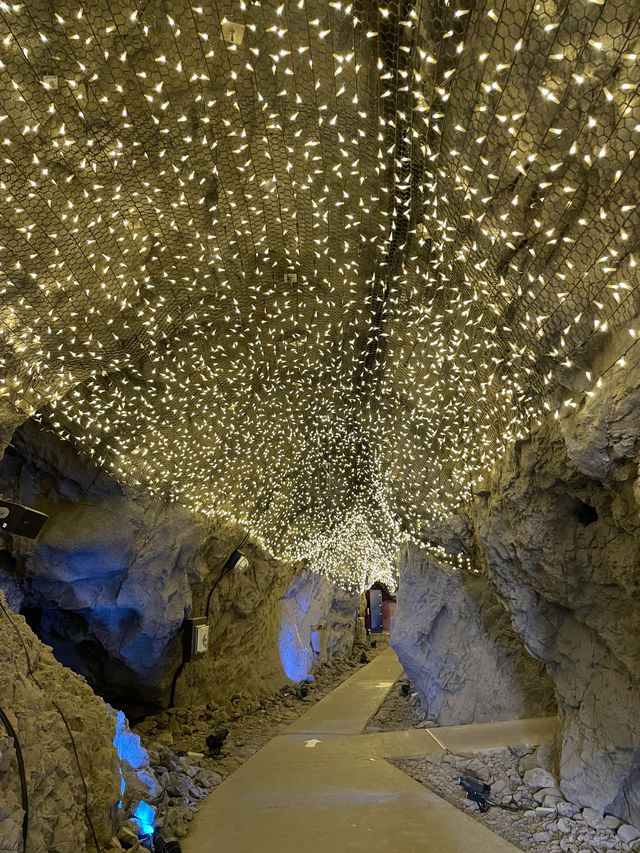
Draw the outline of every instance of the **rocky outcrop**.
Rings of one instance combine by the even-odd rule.
[[[233,570],[222,577],[215,585],[209,608],[210,628],[209,653],[206,657],[186,665],[177,682],[176,703],[185,704],[202,700],[203,684],[207,684],[207,699],[217,702],[238,694],[248,698],[269,694],[290,680],[301,681],[319,665],[337,656],[350,654],[353,643],[357,598],[331,583],[325,577],[272,560],[262,558],[244,545],[243,550],[249,558],[249,567],[241,571]],[[205,613],[206,588],[196,595],[194,613]],[[323,626],[314,636],[323,647],[316,652],[312,649],[312,627]]]
[[[0,584],[16,609],[23,613],[40,638],[52,646],[59,660],[85,676],[98,693],[134,717],[179,702],[220,701],[241,691],[250,697],[269,694],[287,682],[286,624],[296,624],[301,637],[306,631],[305,654],[310,654],[310,626],[323,623],[328,656],[342,653],[353,642],[352,598],[322,578],[304,571],[296,578],[299,567],[275,559],[245,537],[238,525],[193,515],[182,508],[120,485],[76,453],[72,446],[31,422],[16,432],[0,466],[0,489],[6,497],[36,508],[50,515],[36,542],[6,535],[0,555]],[[182,627],[185,617],[206,614],[211,625],[209,653],[205,659],[182,666]],[[227,570],[228,556],[241,544],[250,564],[243,570]]]
[[[634,349],[626,357],[626,365],[609,370],[600,383],[574,399],[575,407],[564,408],[558,420],[551,417],[526,440],[511,447],[493,474],[487,495],[475,499],[471,509],[478,559],[482,560],[510,613],[513,625],[532,655],[544,662],[555,683],[559,707],[559,729],[556,745],[556,758],[562,792],[571,801],[613,814],[636,825],[640,823],[640,555],[640,528],[638,474],[638,440],[640,433],[640,354]]]
[[[10,442],[11,437],[18,426],[25,421],[27,416],[17,411],[12,405],[3,400],[0,404],[0,459],[5,449]]]
[[[219,702],[236,694],[250,697],[267,694],[285,683],[286,677],[278,652],[278,622],[277,615],[279,599],[285,592],[295,573],[295,568],[269,557],[257,548],[244,545],[243,549],[249,560],[248,568],[213,573],[195,593],[192,614],[200,617],[207,613],[207,600],[212,590],[208,612],[210,628],[208,653],[205,657],[187,664],[180,671],[175,690],[175,703],[181,705],[205,701]]]
[[[195,517],[182,509],[121,487],[113,480],[78,456],[70,445],[29,422],[16,433],[0,467],[0,488],[7,497],[46,512],[50,517],[36,542],[8,536],[0,556],[0,581],[7,594],[44,641],[52,645],[59,660],[88,678],[96,690],[116,705],[133,709],[132,697],[140,707],[168,702],[171,680],[182,655],[179,630],[191,607],[191,586],[204,578],[232,549],[241,536],[240,531]]]
[[[279,604],[280,629],[278,645],[281,659],[288,677],[300,681],[319,664],[325,663],[337,656],[345,656],[351,653],[354,641],[355,616],[358,608],[359,595],[348,593],[322,575],[302,569],[295,577]]]
[[[437,562],[435,558],[413,546],[405,546],[400,556],[398,604],[392,625],[391,642],[405,670],[414,683],[430,718],[442,725],[453,725],[545,715],[555,710],[553,685],[542,665],[527,654],[495,592],[484,578],[467,571],[454,571]]]
[[[113,745],[116,721],[108,706],[96,696],[82,678],[59,664],[48,649],[33,634],[22,617],[10,611],[0,590],[0,704],[17,736],[24,763],[28,803],[27,853],[77,853],[93,846],[93,832],[102,846],[114,833],[121,796],[120,763]],[[0,721],[0,848],[7,853],[22,853],[23,810],[16,747],[13,739]]]

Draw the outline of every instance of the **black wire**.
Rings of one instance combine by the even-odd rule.
[[[85,795],[84,810],[93,838],[96,849],[98,853],[102,853],[102,849],[99,843],[95,829],[89,811],[89,796],[88,787],[81,766],[74,736],[64,713],[56,701],[47,693],[50,701],[56,709],[62,720],[68,733],[84,790]],[[3,604],[2,600],[0,600],[0,607],[16,633],[22,645],[27,663],[28,673],[38,688],[44,693],[46,692],[38,680],[34,672],[28,650],[22,634],[14,620]]]
[[[204,613],[204,617],[208,623],[210,604],[213,593],[222,579],[227,573],[238,561],[230,562],[233,557],[246,542],[250,534],[246,534],[241,543],[233,551],[225,563],[223,567],[220,575],[212,586],[209,592]],[[173,677],[171,686],[169,707],[174,707],[175,701],[175,694],[178,680],[184,669],[185,663],[187,662],[184,658],[184,651],[183,654],[183,659],[180,664]]]
[[[173,677],[171,687],[170,696],[169,707],[174,707],[175,701],[175,695],[177,683],[178,679],[182,672],[185,665],[184,654],[183,650],[183,659],[180,664]]]
[[[233,551],[225,563],[223,567],[220,575],[212,586],[208,594],[207,600],[204,612],[204,617],[208,623],[210,604],[213,593],[222,579],[227,573],[236,564],[237,560],[231,563],[233,557],[246,542],[250,534],[246,534],[242,541]],[[183,652],[183,659],[180,664],[173,677],[171,686],[170,695],[169,707],[174,707],[177,682],[184,669],[185,663],[189,662],[184,659],[184,650]]]
[[[234,550],[223,566],[221,574],[211,588],[208,595],[204,615],[205,618],[208,622],[210,604],[213,593],[222,579],[231,568],[235,565],[237,561],[230,565],[229,564],[232,558],[246,542],[250,534],[246,534],[241,543]]]
[[[501,809],[513,812],[517,812],[526,810],[516,804],[505,804],[494,802],[495,801],[486,800],[486,803],[490,806],[501,808]]]
[[[7,716],[1,706],[0,708],[0,719],[3,723],[8,733],[13,739],[15,748],[20,779],[23,814],[22,830],[23,846],[24,853],[27,851],[27,840],[29,816],[28,793],[23,756],[20,743],[16,732]]]

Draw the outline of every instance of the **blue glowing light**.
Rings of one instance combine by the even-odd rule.
[[[121,788],[120,792],[122,797],[124,794],[126,785],[124,777],[122,773],[122,771],[119,767],[119,771],[121,780]]]
[[[313,657],[310,643],[303,643],[296,625],[283,620],[281,625],[278,645],[281,663],[287,677],[293,681],[299,682],[306,679]]]
[[[140,801],[133,814],[133,819],[139,826],[143,835],[153,835],[154,829],[155,811],[150,805],[143,801]]]
[[[132,733],[126,726],[126,719],[122,711],[118,711],[116,721],[116,732],[113,743],[121,760],[125,760],[136,770],[148,763],[148,754],[141,744],[140,737]]]

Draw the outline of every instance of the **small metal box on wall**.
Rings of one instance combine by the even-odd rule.
[[[209,635],[209,627],[206,618],[202,617],[185,619],[184,624],[184,661],[187,662],[204,657],[208,649]]]

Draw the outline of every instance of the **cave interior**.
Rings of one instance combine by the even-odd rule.
[[[403,673],[388,701],[408,702],[424,727],[456,727],[553,718],[553,732],[538,749],[543,824],[520,840],[525,851],[640,850],[640,306],[636,306],[640,249],[640,21],[637,0],[351,0],[216,0],[196,8],[180,0],[31,1],[0,3],[0,717],[0,849],[9,853],[71,853],[177,849],[201,797],[232,772],[240,729],[261,713],[275,725],[330,692],[347,673],[397,657]],[[209,764],[187,765],[203,726],[211,729]]]

